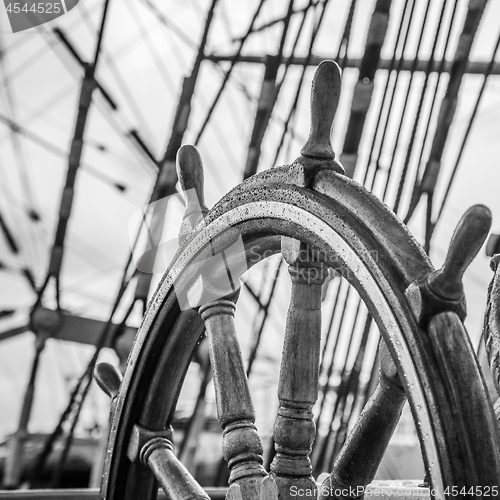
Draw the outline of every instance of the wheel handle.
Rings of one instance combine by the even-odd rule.
[[[406,291],[406,295],[413,312],[418,322],[425,328],[431,318],[440,312],[451,311],[456,312],[462,321],[466,318],[466,306],[462,280],[463,274],[483,244],[488,234],[491,224],[491,211],[483,205],[475,205],[467,210],[459,222],[452,237],[445,262],[440,269],[421,279],[411,284]]]

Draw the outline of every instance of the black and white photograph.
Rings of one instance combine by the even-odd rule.
[[[0,500],[390,500],[500,498],[500,6],[499,0],[4,0],[0,5]]]

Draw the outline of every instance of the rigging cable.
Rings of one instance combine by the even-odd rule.
[[[68,155],[56,145],[52,143],[35,133],[14,122],[1,114],[0,115],[0,121],[5,123],[9,127],[14,129],[21,134],[47,151],[61,158],[66,159]],[[126,191],[126,187],[122,184],[108,177],[107,175],[102,173],[101,170],[86,163],[81,162],[80,167],[90,175],[122,192]]]
[[[279,94],[280,89],[287,72],[288,66],[285,69],[285,74],[282,78],[280,85],[277,85],[277,76],[283,57],[283,53],[292,13],[294,0],[290,0],[287,13],[285,19],[278,51],[275,56],[268,56],[266,62],[264,78],[262,84],[253,128],[248,149],[246,161],[243,176],[244,180],[257,173],[261,152],[262,143],[275,105]]]
[[[346,20],[343,33],[337,51],[336,59],[341,62],[341,68],[343,71],[347,58],[350,39],[356,4],[356,0],[352,0]],[[317,397],[321,397],[321,404],[315,422],[316,427],[319,429],[321,419],[325,405],[327,395],[330,389],[330,380],[333,368],[333,362],[336,352],[339,336],[338,330],[332,352],[332,359],[326,374],[327,379],[322,391]],[[326,351],[332,332],[332,328],[338,301],[340,297],[340,291],[344,282],[341,279],[335,293],[333,301],[333,305],[330,317],[326,331],[326,337],[323,349],[319,371],[320,375],[323,373],[324,369]],[[313,444],[313,452],[315,447]]]
[[[353,178],[356,167],[359,147],[367,114],[370,106],[374,87],[374,79],[380,59],[380,54],[389,23],[389,17],[392,0],[377,0],[375,5],[367,35],[365,48],[351,102],[351,110],[343,145],[343,149],[340,159],[345,169],[347,176]]]
[[[368,175],[370,171],[370,167],[374,153],[375,147],[379,132],[382,128],[380,126],[392,77],[393,70],[396,69],[396,78],[392,88],[396,88],[399,76],[400,62],[396,67],[396,59],[401,60],[406,46],[406,42],[409,32],[409,24],[413,14],[413,10],[415,6],[415,1],[413,0],[410,15],[406,17],[408,7],[411,0],[406,0],[404,6],[397,34],[393,53],[387,73],[387,77],[380,106],[377,115],[377,121],[374,130],[370,150],[366,164],[364,176],[362,183],[366,187],[368,180]],[[402,47],[399,59],[397,56],[399,45],[402,39],[403,33],[403,29],[405,29],[404,41]],[[386,127],[385,125],[383,135],[380,143],[383,144]],[[378,169],[380,164],[376,164],[375,173]],[[391,97],[391,104],[392,102],[394,93]],[[389,103],[388,110],[392,107]],[[388,119],[389,110],[386,114]],[[372,179],[372,190],[374,183]]]
[[[136,99],[130,90],[118,68],[115,56],[110,56],[103,50],[103,56],[105,60],[107,69],[110,71],[117,85],[124,96],[127,104],[136,118],[141,128],[147,136],[154,137],[154,134],[152,130],[149,126],[147,120],[142,111],[141,106],[137,104]],[[151,35],[151,31],[145,30],[145,25],[139,26],[137,21],[136,16],[131,16],[138,27],[139,37],[146,42]],[[82,15],[84,18],[89,29],[93,26],[90,16],[86,8],[82,4]],[[167,88],[172,95],[173,91],[173,83],[170,81],[165,82]],[[127,133],[123,133],[124,137],[127,137]],[[129,5],[128,2],[124,5]]]
[[[344,298],[343,304],[341,309],[339,322],[336,329],[337,333],[336,336],[330,364],[328,371],[328,378],[325,386],[330,391],[330,378],[332,374],[336,375],[333,371],[334,364],[338,349],[343,328],[344,320],[348,306],[351,292],[353,290],[352,286],[348,286]],[[331,439],[332,425],[334,418],[333,417],[326,436],[325,436],[320,445],[319,439],[317,444],[314,448],[318,449],[315,459],[315,466],[319,471],[325,462],[329,445]],[[336,408],[340,401],[339,395],[337,391],[335,402],[335,406],[333,412],[336,412]],[[351,335],[348,340],[347,353],[349,352],[350,346],[353,339],[353,335]],[[342,377],[346,365],[344,364],[339,376]],[[361,303],[359,300],[357,307],[358,311]],[[337,385],[337,390],[339,389],[339,385]],[[336,310],[333,311],[335,314]]]
[[[348,417],[346,411],[347,399],[351,391],[353,384],[357,385],[359,379],[359,375],[356,370],[351,370],[348,379],[343,378],[340,385],[332,418],[329,434],[325,440],[321,452],[325,459],[327,454],[326,449],[330,434],[333,428],[336,413],[339,405],[343,408],[341,409],[342,416],[341,421],[335,435],[332,452],[329,461],[331,462],[342,443],[345,436],[346,427],[352,417],[353,411],[356,405],[356,394],[353,394],[352,402]],[[360,345],[357,358],[359,358],[358,364],[363,362],[365,349],[369,327],[371,320],[369,315],[368,317],[366,327],[363,341]],[[390,106],[386,120],[386,124],[380,147],[381,152],[384,140],[390,113],[392,106]],[[408,20],[405,38],[402,49],[403,54],[408,38],[410,24]],[[430,2],[429,1],[424,18],[419,44],[420,45]],[[376,167],[372,181],[372,189],[378,172]],[[397,84],[397,77],[393,89],[393,96],[391,99],[391,103],[394,96],[394,91]],[[383,197],[385,198],[389,179],[387,179],[386,187]],[[413,4],[409,18],[411,19],[415,4]],[[399,38],[396,42],[394,55],[396,54]],[[378,168],[380,164],[380,152],[379,159],[376,164]],[[356,315],[353,328],[358,318]],[[403,11],[402,20],[405,16],[405,11]],[[389,81],[389,74],[388,76],[387,85]],[[347,365],[344,364],[344,371]],[[373,148],[374,140],[371,144]],[[365,179],[367,174],[365,170]],[[400,76],[398,71],[397,76]],[[409,85],[408,94],[410,89]],[[356,393],[358,392],[356,387]]]
[[[81,157],[84,131],[93,91],[95,87],[94,76],[97,66],[108,12],[109,0],[105,0],[101,24],[95,49],[93,61],[86,69],[82,82],[78,113],[73,140],[71,146],[69,158],[67,175],[60,206],[59,218],[55,237],[50,256],[49,266],[45,280],[38,292],[38,296],[34,308],[41,304],[42,298],[50,278],[55,278],[57,310],[61,310],[60,297],[60,273],[64,251],[64,241],[71,212],[75,181]],[[16,434],[17,441],[26,433],[31,411],[36,375],[39,362],[45,343],[43,338],[37,338],[34,357],[29,381],[24,398],[23,409]],[[15,462],[19,462],[18,457],[13,453],[8,457]],[[7,482],[15,483],[21,478],[15,477],[10,477]],[[23,444],[19,442],[18,447],[18,453],[22,453]],[[16,463],[15,467],[19,468],[22,464]]]
[[[438,179],[441,168],[443,154],[451,124],[455,113],[458,100],[458,95],[468,62],[471,49],[487,0],[478,0],[469,4],[450,72],[450,76],[445,95],[441,103],[436,129],[431,148],[420,185],[420,196],[426,192],[428,200],[432,198]],[[433,229],[432,220],[425,229],[429,234],[425,236],[428,243]]]
[[[421,26],[411,72],[402,109],[399,122],[397,126],[397,130],[387,174],[385,185],[382,197],[382,199],[385,199],[388,191],[395,161],[400,138],[406,116],[410,98],[411,90],[413,85],[416,66],[422,46],[423,38],[428,19],[428,16],[432,0],[427,0],[427,2],[423,20]],[[380,160],[380,153],[379,158],[378,163]]]
[[[430,56],[428,60],[426,71],[417,111],[415,115],[414,122],[409,142],[403,167],[393,208],[394,212],[397,213],[398,211],[408,171],[410,160],[412,154],[418,127],[419,125],[424,102],[426,95],[431,71],[435,58],[435,54],[446,8],[448,0],[443,0],[441,11],[436,30],[433,44]],[[388,184],[386,184],[386,191],[388,187]]]
[[[408,223],[417,205],[419,198],[419,181],[421,173],[421,167],[425,149],[428,143],[428,137],[431,127],[431,123],[434,117],[435,107],[441,81],[444,74],[447,53],[458,6],[459,0],[455,0],[455,3],[448,27],[448,30],[438,70],[437,78],[434,85],[433,96],[430,108],[423,138],[417,163],[417,167],[414,178],[412,192],[409,205],[406,216],[404,218],[404,224]]]
[[[96,363],[100,351],[105,344],[112,324],[112,319],[122,299],[131,277],[126,280],[125,275],[132,261],[134,249],[138,242],[143,226],[142,224],[137,234],[133,249],[129,256],[121,286],[116,298],[115,304],[99,340],[96,346],[95,352],[84,373],[80,378],[76,387],[70,398],[70,402],[60,419],[58,433],[61,433],[63,422],[74,412],[73,422],[65,446],[65,453],[67,454],[72,441],[72,436],[76,427],[81,408],[91,386],[93,369]],[[179,104],[180,108],[189,105],[190,100],[203,55],[203,50],[207,40],[208,32],[218,0],[213,0],[208,15],[204,31],[191,76],[185,82]],[[154,187],[151,197],[152,202],[167,194],[163,192],[171,190],[173,186],[163,183],[164,172],[170,169],[169,153],[176,145],[177,140],[182,139],[182,131],[175,127],[169,142],[162,167],[159,171],[157,182]],[[111,341],[115,342],[120,334],[120,329],[124,327],[128,317],[138,300],[142,300],[144,308],[145,307],[151,276],[134,270],[133,275],[138,274],[138,278],[134,297],[119,327],[115,336]],[[39,461],[43,464],[50,452],[56,437],[56,431],[54,431],[51,443],[47,443],[44,452]],[[80,392],[80,401],[76,401]],[[76,410],[72,409],[76,402]],[[146,295],[140,295],[146,291]]]
[[[328,322],[328,326],[326,329],[326,337],[322,352],[321,361],[319,371],[320,377],[326,374],[326,382],[322,386],[319,395],[321,398],[320,406],[315,419],[316,428],[319,430],[328,394],[331,390],[330,381],[333,371],[335,355],[339,339],[338,332],[333,341],[333,346],[331,349],[331,361],[325,373],[326,355],[333,331],[333,324],[339,300],[345,281],[339,278],[339,283],[334,293],[332,309]],[[316,447],[318,447],[313,445],[313,454]]]
[[[276,152],[273,162],[273,166],[278,163],[278,158],[284,143],[285,137],[288,133],[291,120],[295,115],[301,92],[306,71],[307,71],[309,62],[312,57],[312,52],[316,38],[323,20],[329,0],[326,0],[322,5],[322,9],[319,15],[319,19],[313,29],[309,45],[309,50],[303,65],[302,70],[297,87],[294,100],[291,107],[287,118],[285,121],[283,131]],[[308,6],[312,6],[312,1],[310,1]],[[297,41],[301,31],[299,30]],[[304,11],[306,16],[308,11]],[[315,9],[318,5],[320,4],[316,4]]]
[[[346,438],[349,423],[353,415],[358,392],[359,392],[359,380],[367,346],[372,320],[372,316],[367,312],[364,327],[357,354],[347,379],[345,392],[344,407],[341,413],[340,424],[335,434],[335,438],[332,456],[331,454],[328,470],[332,470],[334,460],[344,443]],[[351,408],[346,412],[347,403],[347,399],[351,394]]]
[[[169,21],[167,17],[149,0],[144,0],[144,2],[150,9],[153,14],[157,17],[158,21],[179,37],[189,48],[194,49],[198,48],[196,42],[187,35],[173,23]]]
[[[316,460],[318,469],[319,470],[320,465],[318,464],[328,463],[329,460],[328,449],[334,445],[334,441],[332,439],[332,433],[338,407],[343,399],[344,399],[345,385],[341,380],[335,401],[335,406],[330,417],[330,423],[328,432],[319,449],[319,443],[314,446],[317,451],[318,459]],[[344,298],[341,317],[337,329],[337,343],[340,336],[341,331],[343,327],[345,312],[349,295],[347,294]],[[335,345],[329,372],[331,373],[333,366],[334,358],[337,345]],[[399,35],[394,48],[394,54],[396,53],[400,39],[401,29],[398,34]],[[357,316],[356,314],[352,328],[351,341],[357,319]],[[406,2],[405,8],[401,16],[402,20],[405,19],[406,8],[409,2]],[[346,369],[347,358],[341,371],[344,373]],[[357,309],[359,310],[361,301],[358,297],[358,302]],[[368,34],[368,40],[374,38],[374,35]],[[366,49],[365,54],[368,53],[368,49]],[[364,73],[368,74],[366,68]],[[380,8],[381,4],[376,6]],[[377,11],[376,7],[374,15]],[[354,119],[358,119],[356,115]],[[372,79],[375,77],[372,74]],[[335,309],[332,313],[335,314]],[[329,388],[329,385],[325,386]]]
[[[128,125],[128,130],[123,130],[124,122],[126,121],[124,115],[117,120],[114,112],[118,112],[118,106],[110,96],[109,92],[103,89],[99,82],[94,79],[102,97],[108,106],[103,106],[103,111],[102,115],[106,118],[111,127],[115,130],[118,135],[122,135],[127,140],[123,142],[135,155],[139,149],[137,143],[130,138],[130,131],[132,127]],[[111,72],[116,81],[118,86],[125,96],[133,114],[144,129],[150,133],[146,121],[128,88],[125,84],[121,75],[115,65],[118,58],[116,52],[113,58],[109,58],[104,55],[106,62],[109,66]],[[85,69],[85,63],[77,52],[67,35],[59,28],[55,28],[52,32],[59,40],[78,63]],[[67,66],[66,60],[61,59],[64,65]],[[99,100],[95,103],[99,106]],[[58,52],[55,53],[61,58]],[[157,164],[153,166],[157,169]],[[121,51],[122,55],[126,52]],[[71,73],[73,72],[68,68]]]
[[[18,134],[15,129],[10,128],[10,136],[16,164],[18,168],[16,169],[19,175],[20,183],[24,192],[26,209],[26,213],[31,222],[37,223],[40,219],[39,211],[33,195],[30,179],[28,173],[28,167],[24,151]],[[4,88],[6,97],[7,113],[12,120],[16,119],[13,90],[3,47],[0,47],[0,62],[5,78],[6,84]],[[39,241],[37,231],[31,239],[31,231],[28,230],[28,246],[30,247],[33,260],[40,263],[39,258],[40,254]]]
[[[205,129],[217,104],[236,64],[237,63],[243,47],[248,37],[251,33],[255,22],[260,12],[263,5],[266,0],[260,0],[257,8],[250,23],[245,36],[241,39],[240,44],[236,53],[234,56],[230,67],[225,74],[224,79],[215,98],[214,99],[200,129],[197,134],[194,143],[195,147],[198,144]]]
[[[441,203],[436,220],[434,222],[433,227],[440,218],[447,200],[459,166],[463,153],[478,111],[489,77],[495,63],[496,54],[500,45],[500,34],[499,34],[489,63],[486,71],[483,77],[483,81],[474,106],[473,111],[470,117],[466,131],[464,135],[460,149],[458,154]]]

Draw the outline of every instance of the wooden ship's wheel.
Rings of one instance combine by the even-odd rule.
[[[317,398],[320,351],[321,288],[330,267],[337,271],[358,291],[381,332],[379,384],[334,463],[335,467],[319,491],[319,497],[358,498],[373,479],[406,400],[410,403],[420,441],[432,498],[444,498],[448,488],[457,487],[461,498],[498,485],[500,477],[500,459],[495,418],[485,384],[463,324],[465,309],[461,276],[488,234],[491,216],[487,208],[477,205],[467,212],[455,232],[445,264],[437,271],[403,224],[381,201],[345,175],[330,145],[330,132],[340,93],[340,71],[335,63],[327,60],[319,66],[313,84],[311,100],[312,125],[309,138],[294,164],[269,170],[244,181],[207,212],[203,200],[202,162],[195,147],[185,146],[178,152],[178,172],[188,203],[180,237],[181,246],[150,303],[129,358],[123,381],[110,365],[97,365],[95,375],[99,384],[112,398],[111,424],[100,498],[110,500],[156,499],[159,484],[170,499],[209,498],[174,454],[172,423],[175,406],[192,354],[204,331],[208,336],[219,420],[223,430],[223,451],[230,470],[228,498],[232,499],[308,497],[316,490],[309,454],[316,434],[312,410]],[[254,412],[234,325],[240,276],[258,261],[280,251],[287,262],[292,285],[278,391],[280,405],[274,429],[276,455],[268,473],[263,467],[262,446],[254,421]]]

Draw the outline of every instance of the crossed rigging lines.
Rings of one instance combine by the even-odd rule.
[[[400,23],[402,35],[398,34],[390,69],[387,73],[387,78],[378,116],[378,122],[373,132],[370,150],[364,173],[364,184],[368,183],[370,172],[372,189],[379,189],[376,180],[380,173],[386,173],[386,178],[382,197],[386,198],[392,176],[397,174],[395,160],[400,148],[399,131],[403,129],[403,125],[410,113],[407,109],[407,105],[413,80],[413,73],[407,86],[405,102],[400,117],[397,136],[392,145],[392,152],[389,158],[389,168],[382,168],[384,146],[390,148],[387,144],[389,127],[394,127],[391,117],[396,90],[400,91],[402,85],[399,78],[397,62],[405,52],[411,27],[416,25],[411,23],[415,2],[407,0],[405,4]],[[425,151],[429,149],[429,139],[428,132],[431,124],[435,122],[435,104],[440,93],[440,72],[432,91],[430,83],[430,62],[420,97],[418,109],[414,116],[414,124],[411,134],[410,146],[407,150],[403,168],[400,172],[398,189],[394,203],[395,210],[399,210],[403,196],[405,179],[412,168],[415,173],[415,181],[419,181],[419,171]],[[357,394],[353,395],[352,401],[348,402],[347,398],[351,393],[349,388],[354,387],[358,388],[359,377],[366,351],[367,334],[363,333],[354,362],[350,367],[346,366],[350,348],[346,356],[346,361],[341,370],[341,383],[338,390],[337,397],[330,425],[330,438],[333,431],[336,415],[338,408],[350,408],[349,413],[342,410],[339,428],[342,432],[335,432],[334,441],[326,444],[336,450],[341,445],[342,436],[349,425],[355,409]],[[249,36],[265,28],[263,24],[260,28],[253,28],[254,23],[264,2],[261,0],[256,11],[252,22],[244,37],[237,39],[240,47],[229,69],[223,73],[223,80],[216,97],[209,108],[205,119],[196,137],[195,142],[199,141],[227,84],[230,80],[242,47]],[[350,325],[345,326],[344,321],[345,311],[349,300],[349,289],[343,292],[344,283],[337,283],[334,300],[335,304],[329,323],[334,325],[334,315],[342,314],[337,322],[335,341],[336,346],[342,329],[350,329],[354,331],[357,327],[357,319]],[[147,137],[151,134],[145,118],[141,112],[126,84],[120,76],[116,65],[116,54],[111,58],[104,55],[105,61],[130,105],[135,116],[143,131],[148,132]],[[113,126],[118,133],[125,138],[124,143],[135,155],[150,151],[145,143],[141,146],[142,152],[138,150],[138,141],[130,141],[130,128],[116,121],[115,111],[111,97],[104,92],[104,101],[108,104],[106,108],[108,115],[114,117]],[[137,23],[137,30],[144,44],[151,53],[167,89],[171,89],[171,82],[168,71],[163,65],[162,61],[154,46],[149,41],[150,39],[144,24]],[[285,121],[281,139],[276,154],[276,160],[283,146],[287,133],[290,138],[289,145],[294,139],[289,125],[293,119],[299,98],[307,63],[307,57],[296,91],[296,97]],[[353,19],[356,3],[352,2],[341,43],[337,56],[341,65],[347,56],[349,48],[349,35]],[[318,32],[328,1],[320,2],[310,1],[307,7],[295,10],[293,15],[302,13],[304,20],[309,8],[323,8],[310,41],[308,58],[311,56],[315,37]],[[462,151],[470,131],[470,126],[465,135],[458,157],[436,220],[431,221],[432,211],[428,217],[428,222],[432,222],[434,226],[441,214],[462,155]],[[435,32],[434,43],[430,60],[433,59],[439,38],[444,28],[444,22],[445,14],[449,0],[442,0],[440,19]],[[445,46],[440,60],[443,61],[447,50],[453,25],[456,21],[455,14],[458,0],[454,4],[452,14],[448,15],[448,22]],[[8,116],[3,118],[18,141],[18,134],[26,134],[26,129],[19,125],[14,116]],[[150,7],[156,17],[164,25],[172,29],[172,23],[148,0],[144,2]],[[426,133],[420,143],[419,153],[416,154],[419,136],[418,128],[427,115]],[[257,329],[256,343],[252,353],[256,355],[259,340],[261,336],[268,310],[268,304],[265,310],[264,319]],[[477,99],[475,108],[471,118],[471,126],[475,117],[489,75],[485,75],[483,85]],[[193,43],[183,31],[177,29],[172,32],[185,44],[189,45]],[[427,17],[427,13],[424,20],[420,26],[420,33],[416,53],[419,54]],[[60,32],[59,39],[71,53],[71,44],[66,36]],[[91,31],[93,28],[91,19],[88,13],[84,11],[83,19]],[[231,158],[229,152],[230,148],[226,141],[223,149],[227,155],[228,161],[235,163],[235,157]],[[155,155],[151,153],[149,157],[150,164],[157,168],[159,162],[154,162]],[[360,397],[365,401],[369,391],[368,383]],[[367,317],[363,331],[369,330],[371,320]],[[284,80],[288,67],[286,65],[282,79],[278,85],[278,92]],[[429,107],[424,105],[425,99],[429,99],[432,95],[432,103]],[[391,92],[390,105],[386,108],[386,97]],[[329,343],[332,327],[330,326],[325,346]],[[379,0],[377,4],[388,6],[390,2]],[[127,278],[122,278],[122,285],[131,278],[129,271]],[[371,135],[365,133],[362,140],[366,142]],[[75,60],[81,60],[73,49],[72,53]],[[327,395],[325,391],[321,405],[325,405]],[[327,379],[330,380],[332,365],[328,369]],[[498,46],[498,42],[492,57],[492,65]],[[286,23],[286,18],[280,18],[277,22]],[[301,30],[300,29],[292,52],[294,51]],[[375,145],[378,140],[378,154],[375,153]],[[53,36],[48,46],[54,47]],[[376,67],[369,79],[375,77]],[[9,86],[8,80],[4,80],[4,85]],[[428,0],[427,11],[432,3]],[[411,215],[411,211],[408,211],[407,220]],[[379,130],[383,130],[382,136],[379,136]],[[332,355],[332,362],[335,355],[335,348]],[[221,130],[220,141],[224,137]],[[132,18],[137,21],[136,16],[132,14]],[[368,360],[364,365],[371,365]],[[332,455],[324,452],[323,456]],[[359,300],[356,307],[359,311]],[[374,165],[371,161],[376,157]],[[322,417],[320,412],[318,420]],[[55,145],[47,145],[53,148]],[[269,301],[273,299],[271,294]],[[372,379],[374,373],[372,368]],[[356,148],[360,147],[359,142]],[[50,109],[49,105],[46,110]]]

